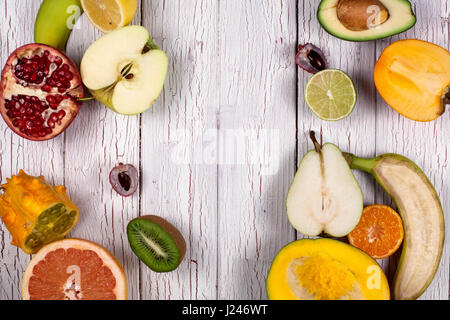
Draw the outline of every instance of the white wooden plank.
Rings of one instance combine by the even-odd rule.
[[[128,282],[128,291],[129,299],[139,299],[139,262],[130,249],[126,234],[127,222],[139,215],[139,193],[129,198],[123,198],[114,191],[109,182],[109,176],[110,170],[121,162],[133,164],[139,169],[140,139],[140,116],[120,116],[98,102],[87,102],[83,106],[76,120],[66,132],[65,161],[65,183],[69,190],[69,195],[78,206],[80,210],[80,220],[70,236],[90,240],[102,245],[114,254],[124,267]],[[78,64],[81,60],[82,56],[92,42],[101,36],[100,32],[96,31],[84,15],[79,22],[81,27],[73,32],[66,51]],[[140,14],[134,20],[135,24],[140,24]]]
[[[143,185],[141,202],[142,214],[156,214],[165,218],[181,230],[187,242],[187,254],[179,269],[169,274],[155,274],[142,264],[141,271],[141,290],[143,299],[216,299],[217,223],[217,169],[215,163],[208,165],[202,161],[202,157],[206,130],[216,127],[215,115],[218,106],[216,77],[218,68],[217,59],[217,19],[218,1],[202,0],[186,0],[182,1],[152,1],[144,2],[144,25],[149,28],[155,41],[169,56],[169,72],[163,94],[151,110],[142,116],[142,167]]]
[[[44,175],[50,183],[62,184],[64,179],[64,134],[51,141],[38,143],[26,140],[13,133],[7,126],[3,120],[0,120],[0,130],[2,138],[0,142],[0,153],[1,181],[5,184],[7,178],[17,173],[21,169],[32,175]],[[39,6],[38,2],[29,0],[20,2],[3,0],[1,4],[0,45],[0,63],[2,67],[10,54],[18,47],[33,41],[33,26],[23,21],[33,21]],[[4,224],[0,222],[0,300],[7,299],[20,299],[21,279],[26,266],[29,262],[30,256],[10,244],[11,237]]]
[[[358,97],[357,105],[353,113],[346,119],[336,122],[323,121],[313,115],[306,103],[304,97],[304,90],[307,83],[312,76],[299,68],[298,111],[298,162],[313,146],[309,138],[309,131],[314,130],[323,143],[329,142],[338,145],[342,151],[351,153],[364,157],[373,157],[376,152],[376,142],[375,138],[376,118],[375,102],[376,90],[373,84],[372,76],[375,62],[375,42],[359,43],[351,42],[338,39],[327,33],[320,25],[317,18],[317,11],[320,1],[308,0],[299,1],[298,16],[299,44],[311,43],[322,49],[327,58],[330,68],[340,69],[347,73],[353,80],[356,86]],[[374,181],[364,174],[359,172],[354,172],[363,192],[365,205],[375,204]],[[387,269],[387,261],[379,261],[383,268]],[[305,237],[299,233],[298,238]]]
[[[219,121],[220,131],[219,142],[220,148],[219,157],[225,163],[219,167],[218,191],[219,207],[218,236],[219,240],[218,287],[220,299],[267,299],[265,280],[271,264],[278,251],[286,244],[295,239],[295,235],[287,220],[285,209],[285,198],[295,167],[296,105],[296,69],[294,61],[296,44],[296,1],[250,1],[231,0],[220,2],[220,106]],[[268,156],[265,160],[261,154]]]
[[[447,223],[450,218],[450,171],[448,163],[450,151],[449,147],[450,133],[448,129],[450,125],[450,118],[448,112],[435,122],[425,123],[414,122],[403,117],[388,106],[378,94],[377,99],[377,133],[376,138],[378,154],[387,153],[397,153],[407,156],[418,164],[430,178],[441,198]],[[407,33],[377,42],[377,58],[389,44],[401,39],[419,39],[428,41],[449,49],[449,22],[450,4],[445,0],[431,2],[413,1],[413,5],[418,19],[417,25]],[[432,284],[421,299],[435,300],[442,299],[449,300],[449,266],[450,262],[449,245],[449,230],[447,224],[446,237],[446,244],[440,268]],[[396,266],[395,259],[390,260],[389,274],[391,278],[395,272]],[[390,199],[385,194],[380,192],[377,196],[377,200],[389,203]]]

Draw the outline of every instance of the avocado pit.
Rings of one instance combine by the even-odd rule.
[[[378,27],[385,23],[389,19],[390,15],[388,10],[381,1],[377,0],[340,0],[337,5],[336,10],[338,19],[344,26],[346,28],[353,31],[363,31]]]

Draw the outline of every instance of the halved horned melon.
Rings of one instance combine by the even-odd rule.
[[[12,236],[12,244],[20,248],[26,253],[31,254],[35,253],[46,244],[63,238],[67,235],[77,222],[79,217],[79,211],[67,196],[65,187],[61,186],[53,186],[47,183],[44,177],[34,177],[27,175],[22,169],[19,174],[7,180],[7,183],[2,185],[4,193],[0,197],[0,216],[8,229]]]
[[[375,260],[360,250],[339,241],[328,239],[319,239],[317,240],[299,240],[288,245],[279,252],[272,265],[267,280],[267,290],[269,299],[274,300],[390,300],[390,294],[388,282],[382,270]]]

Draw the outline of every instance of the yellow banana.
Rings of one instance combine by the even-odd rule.
[[[38,43],[46,44],[64,51],[70,35],[78,18],[83,12],[80,0],[43,0],[36,19],[34,33],[35,42]]]

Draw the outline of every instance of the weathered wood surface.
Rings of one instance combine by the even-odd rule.
[[[450,208],[449,133],[450,119],[448,113],[435,122],[425,124],[409,121],[388,108],[377,93],[372,80],[373,66],[384,48],[393,41],[403,38],[420,38],[449,48],[449,23],[450,5],[444,0],[430,2],[413,1],[419,21],[414,29],[405,34],[377,42],[355,43],[337,40],[320,28],[316,16],[318,0],[217,0],[143,1],[135,22],[147,27],[158,44],[167,52],[170,59],[169,73],[163,94],[153,108],[141,116],[127,117],[116,115],[98,103],[86,103],[77,119],[65,134],[49,142],[41,143],[28,142],[15,135],[0,120],[0,177],[2,181],[23,168],[34,175],[42,174],[55,183],[66,185],[72,198],[82,211],[82,218],[71,235],[100,243],[113,252],[124,265],[129,282],[130,299],[266,299],[265,279],[274,255],[287,243],[301,237],[290,227],[285,214],[285,197],[299,161],[310,147],[306,132],[316,130],[323,140],[338,144],[343,149],[366,157],[392,151],[414,159],[430,177],[440,195],[448,221]],[[323,122],[314,117],[304,103],[303,90],[310,75],[295,67],[294,58],[297,44],[310,42],[324,49],[331,66],[348,72],[357,83],[359,100],[356,111],[347,119],[336,123]],[[187,241],[187,256],[179,269],[171,274],[159,275],[151,272],[137,260],[130,250],[125,233],[126,224],[133,218],[145,214],[159,214],[180,228]],[[16,47],[32,41],[33,23],[40,2],[31,0],[0,0],[0,65]],[[21,277],[30,257],[9,244],[10,236],[4,225],[0,223],[0,299],[20,299]],[[122,199],[111,190],[108,180],[109,170],[119,162],[134,163],[139,169],[143,181],[138,194],[129,199]],[[67,53],[79,63],[85,49],[100,35],[83,16],[69,43]],[[438,275],[423,299],[449,299],[450,258],[447,241]],[[370,176],[355,173],[363,189],[366,204],[391,202]],[[395,259],[380,262],[391,279],[395,268]]]

